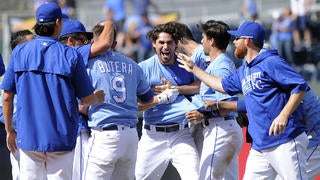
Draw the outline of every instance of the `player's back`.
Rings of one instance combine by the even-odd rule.
[[[105,124],[114,124],[130,126],[134,125],[137,121],[138,103],[137,96],[150,90],[150,87],[140,67],[136,63],[135,61],[120,53],[115,51],[109,51],[89,60],[87,68],[88,73],[93,85],[97,89],[103,89],[106,95],[105,102],[94,106],[91,106],[89,110],[89,126],[94,126],[96,127],[105,126]]]
[[[11,74],[8,74],[7,83],[3,83],[3,88],[12,91],[16,91],[18,101],[17,106],[17,127],[29,130],[18,134],[19,147],[30,150],[46,151],[63,150],[69,150],[74,148],[75,139],[70,138],[66,139],[61,137],[67,135],[71,137],[76,137],[77,122],[78,116],[77,107],[77,103],[74,96],[85,97],[93,91],[92,87],[89,83],[77,83],[83,81],[88,81],[87,75],[84,78],[85,71],[81,56],[73,49],[59,43],[53,38],[49,37],[37,37],[36,39],[20,45],[14,49],[10,62]],[[12,81],[13,76],[15,77],[17,86],[10,89]],[[56,141],[56,139],[65,139],[65,141]],[[90,85],[90,90],[85,86]],[[58,132],[56,128],[61,128]]]

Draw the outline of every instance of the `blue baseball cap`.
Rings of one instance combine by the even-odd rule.
[[[240,25],[236,31],[232,30],[229,30],[228,33],[236,37],[243,37],[250,38],[262,44],[264,43],[265,35],[265,31],[264,29],[259,23],[251,21],[245,21]]]
[[[36,19],[37,23],[43,23],[52,22],[56,21],[56,19],[68,18],[64,13],[63,15],[60,7],[57,3],[51,2],[45,2],[38,7],[36,11]]]
[[[86,35],[89,40],[92,39],[93,35],[93,33],[91,32],[87,32],[84,26],[80,21],[73,19],[71,20],[64,21],[62,28],[62,30],[59,36],[59,38],[63,36],[75,33],[82,33],[86,34]]]

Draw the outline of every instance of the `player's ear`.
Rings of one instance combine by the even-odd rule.
[[[67,45],[72,46],[76,45],[75,44],[75,40],[76,41],[74,38],[70,37],[68,37],[67,41]]]

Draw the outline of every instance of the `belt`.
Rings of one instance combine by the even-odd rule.
[[[209,126],[210,123],[208,123],[212,120],[213,122],[214,120],[221,121],[235,120],[235,117],[231,116],[227,116],[225,117],[217,117],[213,118],[205,119],[204,120],[202,123],[203,127]]]
[[[159,132],[172,132],[176,131],[181,130],[188,127],[188,124],[182,125],[182,124],[166,125],[168,126],[162,125],[149,125],[145,124],[144,126],[144,130],[145,129],[153,131],[152,130]]]
[[[130,126],[116,125],[112,125],[110,126],[101,128],[99,129],[103,131],[116,130],[124,130],[126,128],[135,128],[135,126]]]

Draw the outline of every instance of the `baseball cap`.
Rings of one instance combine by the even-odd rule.
[[[250,38],[262,44],[264,43],[265,35],[265,31],[264,29],[259,23],[251,21],[245,21],[240,25],[236,31],[232,30],[229,30],[228,33],[236,37],[243,37]]]
[[[87,32],[84,26],[80,21],[73,19],[72,20],[68,20],[63,23],[62,30],[59,36],[59,38],[66,35],[76,33],[82,33],[86,34],[86,35],[88,39],[92,39],[93,35],[93,33],[91,32]]]
[[[57,3],[51,2],[46,2],[44,3],[43,3],[37,8],[36,13],[36,19],[37,23],[41,23],[52,22],[56,20],[57,19],[64,18],[68,18],[64,13],[63,15],[60,7]]]

